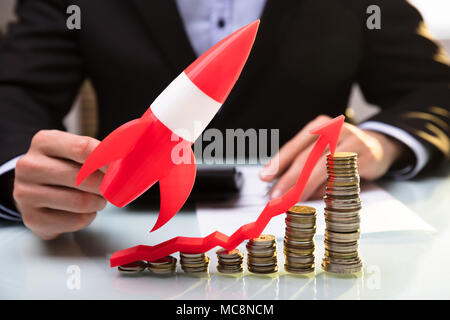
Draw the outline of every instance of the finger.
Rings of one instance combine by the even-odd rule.
[[[319,159],[316,166],[315,166],[307,183],[303,193],[300,200],[305,201],[311,198],[314,194],[319,193],[323,193],[325,190],[319,190],[325,183],[327,179],[326,158],[326,153],[324,153]]]
[[[356,129],[359,130],[358,128],[351,124],[344,122],[344,123],[341,130],[338,141],[338,145],[343,143],[343,141],[347,140],[348,137],[354,134],[354,130]]]
[[[311,145],[300,153],[287,171],[282,176],[272,189],[271,194],[271,198],[275,198],[283,194],[296,183],[299,175],[303,169],[305,163],[314,145]],[[313,170],[300,200],[304,201],[313,195],[319,193],[323,192],[318,188],[325,183],[327,177],[326,170],[326,154],[329,154],[328,148],[321,157]],[[354,143],[358,140],[352,138],[355,134],[354,130],[359,130],[350,124],[344,124],[339,140],[337,151],[350,151],[353,149],[358,151],[354,152],[360,152],[362,148],[362,144]]]
[[[48,240],[53,239],[63,233],[79,231],[92,223],[96,216],[96,212],[87,213],[81,214],[45,208],[41,208],[34,211],[31,216],[29,214],[24,220],[25,225],[33,231],[38,236],[43,239]]]
[[[270,182],[282,174],[292,163],[298,155],[317,140],[317,136],[310,134],[310,130],[315,127],[320,126],[331,118],[327,116],[320,116],[309,123],[291,140],[283,146],[277,154],[264,166],[259,175],[261,180]],[[351,124],[345,123],[341,131],[338,144],[348,136],[352,134]]]
[[[285,193],[291,187],[296,183],[298,176],[303,168],[307,158],[311,151],[314,145],[310,144],[299,154],[297,154],[296,159],[291,163],[291,167],[285,172],[279,180],[274,186],[271,191],[271,198],[275,198]],[[341,142],[337,145],[341,145],[348,137],[352,135],[353,131],[350,124],[344,124],[339,141]],[[305,194],[308,198],[315,190],[312,191],[305,187]],[[314,183],[319,184],[324,181],[321,177],[319,180],[312,183],[314,186]],[[322,123],[328,120],[326,117],[320,120]],[[316,136],[310,135],[313,139],[315,139]],[[321,159],[322,165],[325,160]],[[319,125],[317,122],[313,126]],[[315,179],[315,177],[311,179]]]
[[[106,205],[106,200],[99,195],[65,187],[61,187],[38,185],[21,185],[22,202],[26,203],[35,207],[43,208],[47,208],[78,213],[85,213],[101,211]],[[26,192],[26,196],[22,195]]]
[[[295,138],[284,145],[280,150],[269,162],[260,172],[260,178],[264,181],[271,181],[283,173],[292,163],[296,156],[312,143],[313,143],[315,138],[313,135],[309,135],[301,130],[302,135]]]
[[[272,189],[271,198],[275,198],[285,193],[296,183],[299,176],[314,145],[311,145],[301,153],[298,156],[286,173],[282,176]],[[318,189],[326,180],[326,154],[328,154],[328,147],[321,157],[313,170],[300,200],[304,201],[310,198],[314,193],[319,192]],[[343,136],[340,140],[341,142],[337,148],[343,148],[344,151],[348,146],[348,142],[346,142],[352,134],[352,130],[346,129],[342,130]]]
[[[303,169],[307,157],[312,150],[313,146],[309,146],[306,150],[298,155],[289,168],[279,179],[275,184],[272,189],[270,193],[270,198],[276,198],[282,195],[288,191],[297,181],[300,174]]]
[[[321,115],[310,122],[298,133],[280,149],[280,150],[263,168],[260,173],[261,180],[266,181],[271,181],[282,174],[296,158],[299,154],[312,144],[317,138],[317,136],[309,134],[311,129],[324,123],[331,118],[327,116]]]
[[[316,189],[316,190],[309,198],[309,200],[317,200],[322,199],[325,194],[326,186],[326,181],[321,185]]]
[[[359,173],[361,173],[361,169],[365,170],[366,164],[367,163],[366,159],[368,156],[369,149],[367,147],[363,142],[361,137],[353,132],[351,132],[341,144],[336,147],[336,152],[353,152],[357,154],[357,165]],[[360,161],[363,160],[365,161]]]
[[[303,194],[300,201],[305,201],[316,195],[320,194],[324,195],[324,186],[327,179],[327,175],[326,158],[329,152],[325,152],[319,159],[317,164],[314,168],[308,181]],[[337,152],[345,151],[349,151],[359,153],[364,149],[362,144],[358,143],[358,140],[354,138],[353,131],[348,126],[346,130],[342,132],[346,132],[345,133],[343,138],[336,148]]]
[[[320,158],[313,170],[301,198],[301,201],[305,201],[314,197],[322,197],[325,193],[325,186],[327,179],[328,175],[327,170],[327,156],[328,152],[325,152]],[[346,139],[340,142],[342,143],[336,147],[336,151],[346,151],[357,152],[361,150],[361,148],[358,144],[354,143],[354,140],[349,138],[352,135],[347,135]]]
[[[109,166],[109,165],[110,164],[106,165],[103,167],[99,169],[98,170],[104,174],[105,174]]]
[[[39,155],[35,156],[27,156],[22,159],[16,169],[16,176],[18,180],[39,184],[57,186],[63,186],[101,195],[99,188],[104,176],[103,172],[97,171],[84,180],[82,184],[78,187],[75,184],[76,177],[81,166],[77,163],[69,160],[48,157],[44,155]]]
[[[324,153],[319,159],[317,164],[314,168],[308,181],[304,191],[300,200],[305,201],[314,197],[320,197],[324,195],[325,189],[324,189],[327,178],[326,157],[329,152],[329,148],[327,148]],[[353,142],[356,140],[351,138],[354,136],[355,130],[360,130],[352,125],[345,122],[341,131],[336,149],[336,151],[350,151],[358,145]]]
[[[374,167],[376,167],[376,164],[373,156],[369,155],[370,151],[365,151],[367,152],[362,152],[358,153],[358,158],[357,162],[358,168],[358,172],[361,178],[368,180],[373,180],[379,177],[382,174],[376,174],[376,170],[374,170]]]
[[[304,192],[301,198],[301,201],[305,201],[311,198],[315,195],[322,195],[326,192],[324,188],[327,179],[326,154],[322,155],[312,173],[310,179],[309,179]],[[357,143],[357,140],[350,137],[353,137],[350,133],[341,143],[336,149],[337,152],[341,152],[343,151],[350,152],[363,153],[364,148],[362,144]]]
[[[100,142],[93,138],[85,136],[80,136],[65,132],[56,130],[41,130],[33,137],[32,148],[36,148],[48,156],[71,160],[79,163],[83,163]]]

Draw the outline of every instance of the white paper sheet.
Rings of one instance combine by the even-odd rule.
[[[239,197],[223,202],[197,204],[197,214],[201,233],[204,237],[217,229],[229,236],[242,225],[256,220],[269,199],[267,193],[270,188],[269,184],[261,182],[258,177],[259,167],[243,167],[238,169],[244,173],[244,185]],[[385,191],[374,184],[367,184],[362,186],[361,198],[363,206],[360,212],[361,218],[361,230],[363,234],[379,232],[417,230],[429,231],[434,232],[434,228],[428,224],[415,213]],[[285,215],[281,214],[271,220],[264,232],[275,235],[280,238],[284,236],[285,225],[284,221]],[[324,204],[323,199],[301,203],[317,208],[317,235],[324,235],[325,224],[323,212]]]

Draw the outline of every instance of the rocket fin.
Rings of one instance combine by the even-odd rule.
[[[96,148],[90,155],[81,168],[77,176],[76,185],[78,185],[91,174],[97,170],[108,164],[124,157],[134,148],[138,140],[149,126],[152,121],[151,119],[144,119],[140,118],[127,122],[109,134]]]
[[[175,166],[168,175],[159,181],[160,187],[160,210],[158,218],[154,226],[151,231],[152,232],[158,229],[169,221],[182,207],[190,194],[195,181],[196,171],[195,157],[191,149],[191,161],[189,164],[183,163]]]

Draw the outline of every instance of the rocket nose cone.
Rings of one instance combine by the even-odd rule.
[[[260,21],[261,20],[257,20],[239,29],[220,41],[203,54],[188,67],[184,71],[189,78],[196,86],[210,97],[218,102],[223,104],[238,78],[247,60],[254,42]]]

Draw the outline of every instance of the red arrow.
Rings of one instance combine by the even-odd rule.
[[[308,180],[315,166],[328,145],[332,154],[334,154],[340,133],[345,117],[341,115],[310,131],[310,133],[320,135],[307,159],[295,185],[289,189],[287,193],[280,197],[269,201],[256,221],[247,224],[242,226],[229,237],[221,232],[216,231],[203,238],[183,237],[176,237],[154,246],[140,245],[123,250],[114,253],[110,260],[111,267],[122,265],[138,260],[153,261],[179,251],[189,253],[206,252],[215,247],[220,246],[228,250],[232,250],[245,240],[254,238],[259,236],[273,217],[286,212],[290,208],[297,203],[301,196]]]

